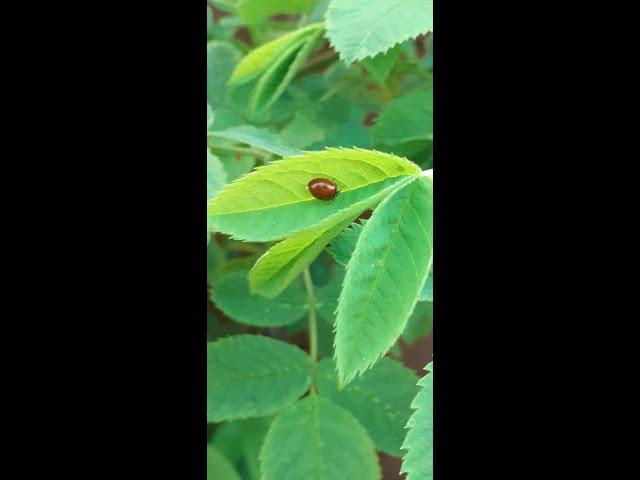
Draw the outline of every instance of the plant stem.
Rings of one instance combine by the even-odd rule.
[[[309,320],[309,331],[310,353],[313,362],[317,363],[317,320],[315,304],[315,298],[314,287],[308,266],[303,272],[304,283],[308,298]],[[312,383],[312,391],[316,390],[315,387]]]

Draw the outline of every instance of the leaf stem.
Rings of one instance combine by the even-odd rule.
[[[314,364],[317,362],[317,322],[314,287],[310,274],[309,267],[306,267],[303,272],[305,288],[307,292],[309,315],[309,332],[310,354],[312,360]],[[315,394],[315,378],[311,386],[311,392]]]

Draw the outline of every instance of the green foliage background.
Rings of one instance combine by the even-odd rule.
[[[433,333],[433,32],[431,0],[224,0],[207,2],[207,280],[208,284],[207,351],[207,474],[209,480],[383,479],[379,455],[401,458],[408,480],[432,479],[432,416],[433,366],[415,371],[406,366],[406,348]],[[329,203],[311,197],[305,184],[317,177],[331,178],[341,193]]]

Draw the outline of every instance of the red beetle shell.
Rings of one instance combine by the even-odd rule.
[[[320,200],[329,201],[333,199],[338,193],[338,189],[335,183],[329,179],[323,178],[317,178],[312,180],[308,183],[308,187],[311,194],[316,198]]]

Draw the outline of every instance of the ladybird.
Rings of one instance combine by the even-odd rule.
[[[317,199],[325,201],[329,201],[333,199],[338,193],[338,189],[335,183],[329,179],[323,178],[315,178],[308,183],[308,187],[311,194]]]

